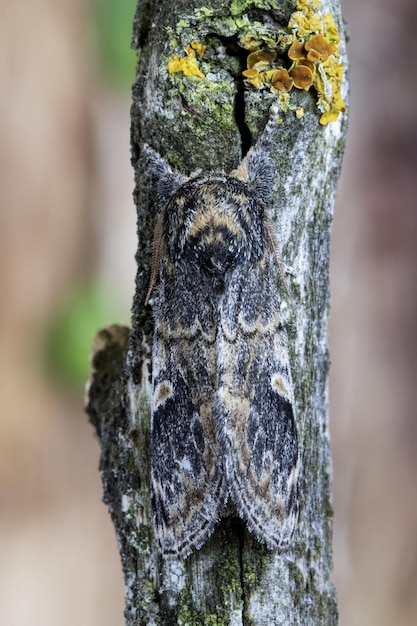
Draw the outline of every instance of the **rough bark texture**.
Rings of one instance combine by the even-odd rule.
[[[126,622],[129,626],[150,624],[259,625],[332,625],[337,623],[336,595],[331,579],[332,553],[331,468],[328,429],[327,379],[329,362],[326,334],[329,305],[329,247],[333,205],[344,144],[347,117],[343,114],[337,122],[321,126],[313,92],[299,91],[290,95],[294,106],[304,108],[304,116],[298,120],[292,109],[281,113],[282,123],[277,127],[273,210],[284,263],[294,270],[287,276],[292,303],[282,289],[284,323],[288,329],[302,462],[299,524],[293,548],[285,554],[274,553],[258,543],[235,516],[225,518],[207,544],[183,563],[163,562],[156,553],[151,524],[149,483],[150,467],[150,353],[153,323],[151,308],[145,306],[156,205],[152,179],[141,167],[141,147],[145,141],[161,153],[172,166],[186,175],[199,168],[232,170],[261,132],[276,96],[266,90],[245,89],[239,78],[246,53],[236,45],[241,30],[268,23],[268,28],[284,28],[295,8],[295,2],[212,0],[205,4],[195,1],[139,1],[134,28],[134,46],[140,53],[132,107],[132,156],[136,177],[135,197],[138,214],[138,270],[131,331],[113,325],[97,334],[93,353],[88,410],[101,442],[104,497],[115,525],[126,583]],[[204,80],[168,74],[167,62],[193,40],[210,44],[206,59],[212,65]],[[322,2],[322,13],[331,12],[344,39],[339,4],[336,0]],[[216,56],[210,52],[215,45],[223,46],[224,54]],[[344,41],[341,42],[342,60],[346,62]]]

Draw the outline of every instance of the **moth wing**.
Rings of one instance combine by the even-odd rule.
[[[271,548],[284,549],[291,541],[297,520],[298,440],[294,414],[292,385],[285,334],[281,324],[278,296],[272,261],[269,255],[257,263],[240,265],[236,268],[223,297],[220,314],[220,331],[218,335],[218,392],[216,413],[219,436],[224,453],[228,489],[240,515],[257,538]]]
[[[153,390],[151,440],[152,453],[151,474],[155,525],[162,553],[167,556],[183,558],[202,545],[214,530],[226,499],[226,483],[216,436],[214,415],[216,374],[216,350],[215,346],[216,326],[207,295],[199,292],[198,283],[190,281],[188,276],[175,275],[169,279],[161,281],[159,303],[154,341],[153,368]]]

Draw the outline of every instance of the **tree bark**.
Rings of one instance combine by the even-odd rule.
[[[132,312],[132,330],[114,325],[99,332],[95,338],[87,409],[102,445],[101,470],[105,499],[116,529],[126,586],[126,622],[128,626],[151,624],[203,624],[312,626],[337,624],[337,601],[331,578],[332,539],[331,461],[329,448],[327,383],[329,360],[326,334],[329,308],[329,250],[333,205],[346,134],[346,115],[323,127],[313,90],[291,90],[288,111],[281,111],[273,158],[276,170],[272,210],[284,263],[292,269],[287,275],[291,302],[282,287],[283,315],[288,334],[302,464],[300,487],[300,515],[293,548],[281,555],[260,545],[236,516],[225,517],[206,544],[183,562],[165,561],[155,552],[150,503],[150,368],[153,324],[151,308],[143,306],[149,283],[156,201],[151,174],[143,169],[140,150],[145,141],[162,154],[172,167],[185,175],[197,170],[233,169],[264,128],[270,105],[278,100],[274,93],[245,86],[240,77],[248,51],[239,46],[242,36],[284,32],[296,7],[296,1],[234,0],[186,1],[146,0],[139,2],[134,25],[134,44],[139,57],[132,109],[132,158],[136,178],[135,197],[138,219],[138,239],[136,292]],[[208,45],[200,64],[205,78],[168,73],[167,63],[193,40]],[[346,67],[346,50],[338,0],[325,0],[319,11],[332,14],[341,35],[341,61]],[[302,108],[304,115],[299,119],[294,111]]]

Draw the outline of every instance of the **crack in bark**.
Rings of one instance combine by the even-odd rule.
[[[231,72],[236,88],[236,92],[234,102],[234,116],[241,140],[241,148],[242,158],[246,155],[252,145],[252,135],[246,122],[245,115],[245,91],[244,80],[241,72],[246,68],[246,60],[249,53],[248,51],[239,46],[238,39],[236,36],[227,37],[216,33],[209,33],[206,38],[208,41],[212,37],[218,40],[224,47],[227,54],[231,57],[236,58],[239,62],[239,70],[236,74]]]
[[[235,120],[241,137],[241,144],[242,158],[247,154],[252,144],[252,134],[250,131],[245,119],[245,89],[242,75],[241,75],[235,79],[237,87],[234,105]]]
[[[243,557],[244,543],[245,531],[241,523],[239,526],[239,532],[238,536],[239,540],[239,554],[240,580],[241,589],[242,607],[242,626],[249,626],[246,618],[247,612],[247,599],[245,586],[244,575],[244,566]]]

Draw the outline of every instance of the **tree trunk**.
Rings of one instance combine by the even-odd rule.
[[[126,622],[129,626],[150,624],[231,625],[332,625],[337,623],[337,597],[331,580],[332,553],[331,463],[329,445],[327,382],[329,359],[326,334],[329,305],[329,248],[333,205],[345,139],[346,115],[342,113],[337,120],[323,125],[315,89],[292,89],[285,98],[280,92],[257,88],[242,79],[250,46],[257,41],[287,60],[289,23],[300,6],[310,18],[331,13],[341,35],[340,60],[346,67],[346,51],[338,0],[326,0],[319,8],[312,2],[248,0],[166,1],[143,0],[138,6],[134,27],[134,44],[139,56],[132,108],[132,157],[136,178],[135,198],[138,215],[138,268],[131,331],[115,325],[99,332],[95,340],[87,410],[99,436],[102,450],[101,469],[105,499],[116,527],[126,586]],[[222,519],[213,535],[202,548],[183,561],[163,560],[155,550],[150,499],[150,369],[153,323],[151,308],[143,305],[149,284],[156,202],[152,178],[140,157],[145,141],[164,156],[173,169],[187,175],[196,170],[232,170],[263,131],[271,104],[279,102],[280,111],[272,158],[275,169],[272,215],[275,223],[287,278],[291,301],[282,287],[282,313],[288,336],[302,466],[299,495],[299,520],[293,546],[285,553],[276,553],[259,543],[235,514]],[[186,76],[183,59],[191,61],[193,76]],[[208,47],[204,50],[195,45],[184,50],[193,41]],[[347,92],[345,76],[342,91]]]

